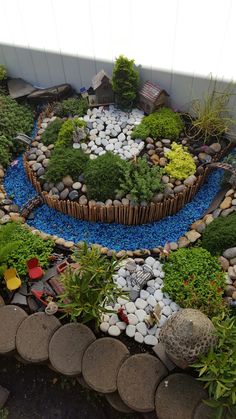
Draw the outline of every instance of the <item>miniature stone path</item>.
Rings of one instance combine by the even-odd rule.
[[[201,419],[207,417],[209,410],[202,403],[202,399],[207,396],[200,383],[188,374],[176,374],[168,375],[168,368],[155,356],[147,353],[143,354],[130,355],[129,351],[123,343],[111,337],[96,339],[94,334],[87,326],[77,323],[62,325],[55,316],[49,316],[44,313],[36,313],[28,316],[21,308],[13,305],[1,305],[0,310],[0,354],[11,353],[24,362],[50,362],[54,370],[65,375],[77,375],[79,383],[102,393],[113,407],[121,412],[126,413],[131,411],[146,412],[145,418],[155,418],[155,409],[158,419]],[[8,397],[8,391],[0,387],[0,409]]]

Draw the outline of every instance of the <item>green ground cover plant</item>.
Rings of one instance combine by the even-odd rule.
[[[157,111],[143,118],[140,124],[133,130],[132,135],[133,138],[137,138],[146,139],[147,137],[151,137],[155,139],[160,138],[177,139],[182,131],[184,125],[180,115],[169,108],[164,107]]]
[[[161,182],[161,178],[164,171],[158,166],[149,166],[147,160],[143,158],[139,158],[133,162],[128,162],[124,165],[124,169],[123,180],[121,180],[118,193],[122,196],[129,194],[131,195],[132,199],[135,203],[139,203],[143,201],[149,202],[153,198],[154,194],[163,190],[163,185]]]
[[[67,148],[59,148],[54,150],[50,159],[50,161],[45,174],[45,179],[55,183],[60,181],[65,175],[70,175],[74,181],[77,181],[79,176],[84,172],[86,165],[89,160],[88,156],[82,150],[74,149],[69,147]]]
[[[4,241],[4,246],[7,251],[7,253],[4,259],[4,263],[9,267],[14,267],[17,271],[22,280],[27,276],[27,272],[26,261],[34,257],[38,257],[41,267],[45,269],[48,265],[49,257],[52,252],[54,245],[53,241],[50,240],[44,241],[41,237],[34,235],[23,226],[19,224],[15,223],[9,223],[0,227],[0,240]],[[11,245],[13,247],[11,250]]]
[[[236,318],[223,316],[223,317],[214,318],[213,322],[216,329],[216,333],[218,340],[216,344],[207,354],[202,356],[199,361],[192,365],[198,372],[199,376],[199,380],[205,383],[205,387],[208,391],[209,399],[206,403],[215,409],[215,418],[220,419],[232,419],[236,417]]]
[[[5,168],[7,167],[10,162],[11,158],[12,155],[10,150],[12,149],[13,145],[12,141],[11,141],[4,136],[5,135],[0,135],[0,164]]]
[[[138,89],[139,79],[138,71],[134,68],[134,60],[129,60],[126,56],[121,55],[116,59],[112,75],[112,87],[115,94],[117,105],[122,109],[127,110],[132,108],[136,102]]]
[[[87,112],[88,108],[88,103],[86,99],[81,98],[81,99],[74,98],[71,98],[64,100],[61,102],[59,102],[55,105],[54,110],[55,115],[59,116],[60,117],[79,116],[83,116]]]
[[[169,294],[171,298],[183,308],[193,308],[198,309],[211,318],[212,317],[221,313],[225,310],[225,306],[222,297],[224,291],[225,281],[225,276],[221,269],[218,259],[210,254],[207,250],[200,247],[194,247],[192,248],[183,248],[171,253],[164,266],[165,275],[163,291]]]
[[[19,104],[13,99],[9,96],[0,93],[0,136],[4,136],[10,141],[12,141],[11,153],[15,154],[22,150],[22,145],[13,140],[17,133],[22,132],[28,134],[30,134],[33,128],[34,119],[32,110],[26,105]]]
[[[214,220],[208,225],[206,227],[202,234],[202,246],[210,252],[215,255],[221,255],[228,248],[232,247],[236,245],[236,212],[230,214],[226,217],[219,217]]]
[[[58,118],[57,118],[51,122],[41,136],[41,138],[42,142],[46,145],[55,144],[58,138],[58,135],[61,128],[64,122],[62,119]]]
[[[0,81],[5,80],[7,77],[7,71],[5,66],[4,65],[0,65]]]
[[[72,146],[73,142],[73,138],[76,134],[76,130],[81,128],[84,129],[86,125],[84,121],[77,118],[73,119],[69,119],[64,122],[60,129],[58,134],[58,138],[55,144],[56,149]]]
[[[127,163],[117,156],[110,152],[108,152],[94,160],[89,160],[84,171],[84,177],[87,188],[87,191],[89,199],[93,199],[104,202],[107,198],[115,199],[118,190],[121,182],[124,176],[124,168],[126,167]]]
[[[166,173],[171,177],[179,180],[183,180],[190,176],[194,174],[196,170],[196,165],[193,158],[189,152],[180,144],[173,142],[171,145],[171,150],[165,154],[169,161],[165,168]]]
[[[122,292],[113,281],[113,275],[117,266],[117,261],[114,257],[110,260],[101,254],[100,250],[95,246],[89,247],[85,242],[84,244],[73,257],[79,264],[79,268],[74,271],[70,269],[63,275],[62,280],[65,291],[60,297],[60,307],[63,308],[72,321],[78,320],[83,323],[87,323],[93,319],[98,326],[102,314],[108,312],[105,307],[112,302],[115,302]]]

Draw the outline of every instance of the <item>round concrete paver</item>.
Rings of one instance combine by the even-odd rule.
[[[9,396],[10,392],[5,388],[0,385],[0,409],[2,409],[6,402]],[[0,413],[0,417],[2,417],[1,415],[1,411]]]
[[[48,360],[49,352],[49,343],[52,336],[56,329],[60,327],[61,323],[55,316],[49,316],[44,313],[36,313],[31,315],[26,319],[22,323],[19,328],[17,332],[16,341],[16,346],[17,350],[21,357],[27,361],[32,362],[42,362]]]
[[[82,362],[82,373],[85,380],[90,387],[95,390],[102,393],[111,393],[117,391],[117,377],[119,369],[122,364],[129,355],[129,351],[125,345],[116,339],[106,337],[99,339],[92,343],[85,352]]]
[[[70,323],[72,324],[67,324],[59,328],[54,334],[51,339],[49,346],[49,359],[53,367],[59,372],[65,375],[71,376],[80,374],[82,369],[82,358],[85,351],[91,343],[95,341],[96,338],[92,331],[86,326],[82,324],[76,323]]]
[[[5,303],[3,298],[0,294],[0,307],[5,305]]]
[[[155,402],[156,412],[159,419],[189,419],[194,417],[193,415],[196,407],[202,399],[206,399],[208,397],[202,386],[199,382],[189,375],[180,373],[179,373],[168,376],[161,382],[156,391]]]
[[[211,407],[206,405],[205,403],[201,402],[196,408],[196,409],[194,413],[193,419],[211,419],[213,418],[215,413],[215,409],[211,408]]]
[[[16,346],[16,338],[17,330],[20,325],[28,316],[25,311],[17,306],[13,305],[7,305],[0,307],[0,354],[6,354],[11,352],[15,350]]]
[[[81,374],[77,376],[76,379],[80,386],[87,389],[92,390],[85,381],[82,375],[83,374]]]
[[[152,412],[155,408],[154,401],[156,388],[159,383],[168,373],[166,367],[154,356],[147,354],[136,354],[125,361],[119,370],[117,383],[118,391],[122,400],[132,409],[141,412]]]
[[[106,395],[105,396],[109,404],[116,410],[123,413],[129,413],[134,411],[128,407],[122,400],[120,397],[118,392],[113,392],[115,393],[110,393]]]

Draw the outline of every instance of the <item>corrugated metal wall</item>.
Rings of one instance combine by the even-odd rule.
[[[1,17],[0,32],[0,62],[6,65],[11,76],[21,77],[36,85],[45,86],[68,82],[78,89],[83,86],[89,87],[94,74],[102,68],[111,74],[114,60],[121,53],[135,60],[140,69],[141,79],[160,83],[170,94],[174,106],[188,109],[188,105],[193,98],[199,97],[208,86],[210,77],[223,81],[236,80],[236,62],[234,55],[236,32],[236,2],[232,0],[59,0],[0,0]],[[232,106],[236,103],[233,97]]]

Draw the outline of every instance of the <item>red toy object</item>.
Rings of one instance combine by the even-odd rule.
[[[119,308],[117,313],[119,320],[123,321],[124,322],[125,322],[128,326],[129,322],[127,315],[124,312],[124,308],[120,307],[122,308]]]
[[[35,297],[38,300],[45,306],[47,306],[48,303],[53,300],[53,299],[52,295],[48,293],[48,292],[44,290],[45,291],[36,290],[32,290],[32,293]]]
[[[37,280],[41,279],[44,273],[44,272],[40,266],[39,267],[39,262],[37,258],[33,258],[28,261],[27,262],[28,274],[30,278],[30,280],[34,281]]]

